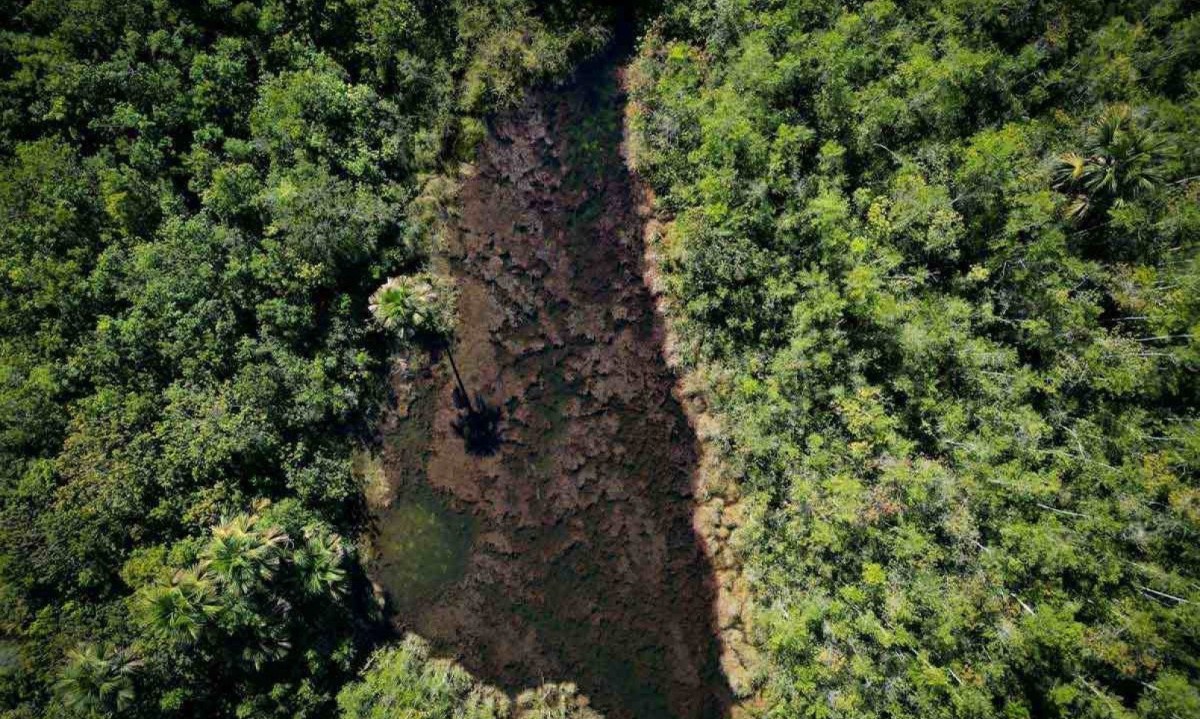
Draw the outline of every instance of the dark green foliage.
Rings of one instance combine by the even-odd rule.
[[[1200,354],[1200,84],[1200,15],[1184,2],[781,1],[669,4],[631,71],[633,159],[675,221],[660,240],[670,298],[697,370],[707,374],[754,517],[740,538],[758,594],[758,639],[771,654],[763,679],[771,717],[1190,716],[1200,703],[1200,555],[1198,385]]]
[[[253,511],[219,521],[207,537],[185,539],[165,550],[142,550],[126,565],[125,578],[139,588],[127,602],[135,637],[130,649],[145,663],[135,675],[141,687],[161,686],[170,690],[159,699],[159,707],[201,716],[251,712],[257,716],[304,714],[322,710],[321,684],[349,670],[355,654],[353,625],[367,618],[355,614],[363,609],[350,601],[350,556],[341,539],[311,513],[289,500],[278,505],[261,504]],[[157,708],[147,700],[154,692],[134,692],[147,715]]]
[[[368,0],[342,2],[114,0],[37,0],[0,4],[0,639],[7,659],[0,675],[0,714],[19,716],[319,716],[332,712],[334,691],[364,657],[377,621],[367,585],[343,557],[342,539],[361,529],[361,490],[350,469],[350,451],[384,397],[389,337],[369,320],[368,296],[386,279],[422,269],[433,230],[427,211],[411,203],[431,175],[471,150],[484,111],[516,100],[525,83],[554,75],[604,37],[597,19],[575,21],[520,0],[504,3]],[[512,67],[492,63],[518,32],[531,31],[533,53]],[[235,518],[259,497],[276,500],[267,519]]]
[[[85,716],[101,716],[124,711],[134,696],[131,676],[136,666],[124,652],[103,649],[94,645],[84,645],[69,653],[67,666],[63,670],[56,687],[64,706],[74,714]]]

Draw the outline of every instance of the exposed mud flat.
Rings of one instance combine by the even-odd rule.
[[[566,90],[532,95],[521,108],[495,122],[459,195],[459,215],[445,236],[449,267],[461,289],[456,357],[466,385],[503,409],[501,450],[489,457],[470,456],[451,427],[453,379],[444,363],[414,363],[396,372],[397,409],[385,424],[384,466],[393,506],[379,513],[380,536],[403,536],[405,495],[429,490],[445,504],[451,526],[473,527],[461,563],[441,585],[412,594],[381,543],[375,577],[393,596],[397,623],[426,637],[486,681],[516,691],[546,682],[574,681],[608,717],[720,717],[731,707],[731,692],[721,665],[714,572],[694,528],[697,439],[673,391],[675,379],[662,358],[663,333],[642,275],[642,228],[632,184],[620,156],[622,102],[614,73],[607,70]],[[409,547],[432,557],[435,568],[458,561],[445,546]],[[423,536],[445,545],[438,527],[425,527]]]

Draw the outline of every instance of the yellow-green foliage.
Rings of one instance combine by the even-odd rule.
[[[337,697],[342,719],[486,719],[601,719],[601,715],[589,709],[587,699],[578,695],[573,684],[548,684],[522,693],[514,703],[501,691],[476,679],[463,668],[449,660],[431,658],[429,644],[410,633],[399,644],[378,650],[367,663],[361,680],[345,687]]]
[[[510,702],[503,692],[477,681],[463,668],[448,660],[430,658],[428,644],[411,633],[398,645],[378,650],[367,663],[361,681],[346,686],[337,697],[343,719],[391,719],[396,716],[413,719],[501,719],[510,715]]]
[[[567,72],[580,57],[600,48],[609,37],[609,28],[602,22],[605,16],[584,4],[570,10],[570,24],[550,24],[533,12],[527,0],[501,0],[487,3],[463,3],[463,10],[459,16],[458,32],[466,50],[465,70],[459,102],[462,109],[471,112],[510,106],[519,101],[527,88],[532,84]]]
[[[662,209],[674,216],[664,278],[692,357],[712,370],[715,407],[727,416],[729,454],[754,512],[746,558],[763,618],[758,638],[772,656],[765,693],[771,717],[1186,717],[1200,713],[1196,636],[1200,636],[1200,423],[1200,252],[1200,15],[1184,2],[845,2],[783,0],[776,2],[672,2],[644,41],[630,75],[634,107],[629,113],[637,169],[654,184]]]

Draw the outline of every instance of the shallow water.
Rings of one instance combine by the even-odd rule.
[[[398,611],[405,611],[422,602],[435,601],[439,593],[462,576],[473,533],[470,517],[452,510],[435,494],[421,487],[407,489],[393,501],[392,506],[380,512],[377,518],[378,534],[375,538],[375,549],[380,558],[374,568],[376,579],[386,590],[389,599]]]

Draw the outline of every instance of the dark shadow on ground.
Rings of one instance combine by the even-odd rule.
[[[417,378],[414,398],[386,432],[385,467],[395,487],[416,481],[473,529],[467,547],[436,564],[450,566],[444,584],[415,598],[384,555],[375,574],[396,601],[396,624],[425,636],[484,680],[515,692],[546,682],[574,681],[610,719],[676,717],[689,719],[725,716],[732,694],[718,664],[712,571],[693,528],[693,478],[697,459],[696,440],[672,391],[674,379],[664,363],[650,297],[640,278],[641,234],[633,191],[619,154],[622,102],[612,61],[587,66],[574,86],[537,94],[516,111],[495,121],[479,155],[475,174],[463,183],[458,228],[448,239],[451,268],[462,288],[456,357],[465,385],[501,411],[498,448],[489,456],[468,453],[455,430],[455,381],[443,362]],[[403,537],[406,515],[428,522],[437,512],[423,507],[380,514],[385,536]],[[424,530],[437,542],[438,528]]]

